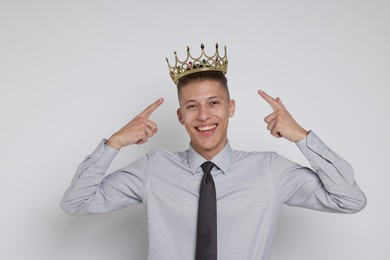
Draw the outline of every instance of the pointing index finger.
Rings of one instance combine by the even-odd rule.
[[[149,118],[152,113],[164,102],[164,99],[162,98],[160,98],[150,105],[142,112],[141,113],[140,115],[144,117]]]
[[[269,103],[273,110],[273,111],[277,111],[275,110],[279,109],[279,105],[276,100],[263,91],[262,90],[258,90],[258,94]]]

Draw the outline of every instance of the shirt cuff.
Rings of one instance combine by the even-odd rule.
[[[106,145],[107,140],[103,139],[96,148],[94,152],[91,155],[91,161],[97,165],[104,168],[108,168],[115,157],[119,151],[119,150]]]
[[[310,130],[306,138],[303,139],[296,143],[298,147],[308,160],[310,161],[314,160],[320,156],[324,155],[328,149],[327,145],[312,131]]]

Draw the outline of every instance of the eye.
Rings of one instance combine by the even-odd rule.
[[[216,106],[221,102],[217,101],[211,101],[210,104],[212,106]]]
[[[190,104],[186,106],[186,109],[194,109],[198,106],[195,104]]]

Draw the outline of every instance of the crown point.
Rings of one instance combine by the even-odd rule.
[[[217,42],[216,44],[216,48],[217,50],[219,46]]]
[[[201,49],[204,49],[204,44],[202,42],[201,46]]]
[[[188,53],[190,50],[190,49],[187,45],[186,50]]]

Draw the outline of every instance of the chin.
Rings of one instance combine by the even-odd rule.
[[[200,142],[196,144],[198,148],[204,151],[211,152],[209,151],[213,151],[219,148],[217,147],[220,147],[220,142],[214,141],[210,141],[206,142]]]

